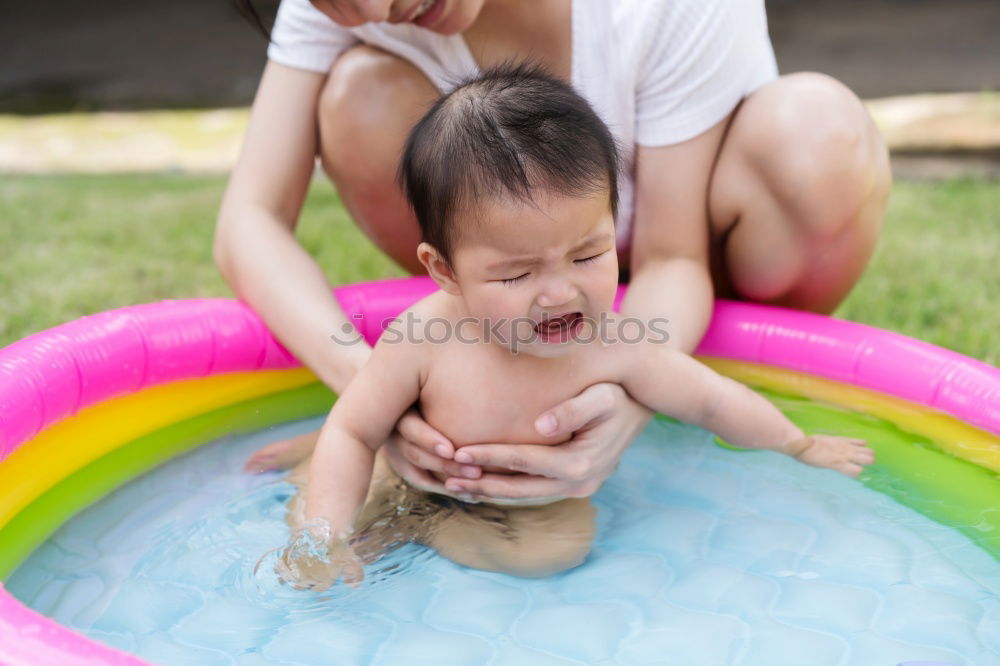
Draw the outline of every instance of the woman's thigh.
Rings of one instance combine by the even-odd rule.
[[[860,100],[842,84],[824,75],[807,73],[787,75],[757,90],[743,101],[730,122],[714,171],[709,196],[712,237],[712,271],[718,294],[827,313],[834,311],[860,277],[874,249],[880,231],[891,180],[886,145]]]
[[[424,270],[416,257],[416,248],[420,240],[419,226],[395,178],[402,149],[409,132],[440,94],[433,84],[411,63],[376,48],[362,45],[348,50],[336,61],[321,95],[319,113],[320,152],[323,168],[335,185],[345,206],[357,224],[376,245],[401,266],[412,273],[420,273]]]

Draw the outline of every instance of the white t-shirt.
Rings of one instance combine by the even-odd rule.
[[[623,167],[616,238],[620,249],[629,246],[634,206],[635,145],[660,146],[679,143],[696,136],[718,123],[750,92],[777,77],[777,67],[768,35],[763,0],[572,0],[572,85],[594,108],[609,127],[622,149]],[[463,79],[480,71],[462,35],[443,36],[411,24],[376,23],[347,29],[336,24],[304,0],[282,0],[272,34],[268,57],[279,64],[319,72],[328,71],[340,53],[355,44],[365,43],[395,54],[416,65],[443,93]]]

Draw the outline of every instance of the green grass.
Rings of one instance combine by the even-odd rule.
[[[859,283],[835,314],[840,317],[900,332],[968,355],[995,365],[1000,364],[1000,182],[954,181],[938,183],[898,182],[894,187],[881,239],[874,258]]]
[[[211,243],[215,216],[226,180],[221,176],[143,175],[2,176],[0,189],[0,345],[86,314],[158,299],[232,295],[211,263]],[[836,315],[897,331],[997,364],[1000,360],[1000,183],[960,181],[943,183],[896,183],[879,249],[861,282]],[[300,227],[301,242],[317,257],[333,284],[404,274],[369,243],[350,221],[329,184],[318,180],[312,188]]]
[[[225,185],[224,177],[177,175],[71,175],[62,176],[3,176],[0,184],[0,345],[78,317],[117,307],[165,299],[220,296],[231,297],[233,293],[217,273],[211,254],[215,217]],[[304,246],[318,258],[333,284],[405,274],[377,250],[350,221],[331,186],[317,183],[310,195],[298,230]]]

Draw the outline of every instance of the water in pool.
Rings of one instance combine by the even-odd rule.
[[[244,457],[264,443],[319,426],[317,419],[242,438],[226,439],[178,459],[118,490],[62,527],[7,582],[10,592],[28,605],[96,639],[164,665],[266,664],[399,664],[468,665],[611,664],[877,666],[924,660],[967,666],[1000,666],[1000,564],[958,532],[932,522],[889,498],[835,473],[813,469],[768,452],[732,452],[714,445],[704,430],[655,421],[626,454],[618,471],[597,494],[598,535],[592,552],[582,567],[544,580],[528,580],[461,568],[421,547],[408,544],[370,567],[365,585],[322,593],[293,591],[254,569],[260,555],[285,543],[284,504],[292,489],[278,474],[249,476],[239,473]]]

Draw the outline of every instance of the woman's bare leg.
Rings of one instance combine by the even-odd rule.
[[[745,100],[734,115],[720,151],[708,198],[717,263],[713,272],[721,294],[830,314],[843,300],[862,274],[876,245],[892,180],[885,143],[860,100],[846,87],[826,75],[803,73],[788,75],[759,89]]]
[[[862,104],[848,88],[824,74],[801,73],[783,77],[750,95],[733,116],[713,176],[708,202],[719,265],[715,273],[721,293],[818,312],[832,312],[860,277],[872,253],[880,231],[891,180],[886,146]],[[420,71],[404,60],[371,47],[358,46],[345,53],[336,64],[321,99],[320,128],[323,164],[356,222],[382,250],[410,272],[423,272],[413,253],[419,238],[419,228],[394,178],[407,133],[440,93]]]
[[[420,240],[419,225],[396,181],[396,173],[404,144],[411,129],[441,94],[416,67],[400,58],[369,46],[357,46],[344,53],[334,66],[320,99],[319,127],[323,168],[334,183],[343,203],[358,225],[379,248],[410,273],[419,274],[425,272],[416,257],[416,248]]]

